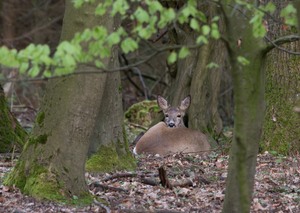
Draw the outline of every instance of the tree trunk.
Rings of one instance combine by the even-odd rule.
[[[227,30],[227,38],[230,60],[232,67],[232,72],[234,95],[234,136],[230,153],[228,173],[225,198],[223,212],[240,213],[249,212],[251,204],[257,156],[262,129],[264,114],[264,100],[265,74],[264,65],[265,57],[263,53],[264,44],[262,38],[254,38],[252,31],[252,25],[249,25],[249,20],[244,17],[251,17],[250,12],[240,11],[228,6],[236,2],[230,0],[223,3],[222,8],[224,13]],[[244,65],[237,60],[239,56],[245,57],[250,63]],[[238,47],[238,40],[243,42]]]
[[[300,11],[299,13],[300,9],[300,0],[294,0],[293,2],[294,6],[297,10],[297,16],[298,30],[298,34],[300,34]]]
[[[264,143],[260,146],[263,151],[268,150],[276,151],[277,153],[286,154],[298,152],[300,151],[300,121],[297,114],[292,110],[296,103],[297,99],[297,94],[300,90],[300,80],[299,67],[300,57],[296,55],[293,55],[275,48],[267,55],[266,72],[266,100],[267,104],[263,135],[263,139]],[[288,34],[293,34],[293,32],[287,28],[283,28],[283,24],[275,22],[273,17],[268,19],[268,35],[269,39],[274,40],[279,38]],[[286,0],[284,1],[273,0],[273,1],[277,9],[273,15],[276,19],[280,19],[280,11],[290,2]],[[300,50],[300,42],[297,41],[281,45],[282,48],[296,52]]]
[[[13,151],[15,149],[19,151],[21,151],[27,137],[27,134],[25,130],[21,127],[19,123],[11,113],[9,109],[8,108],[3,89],[0,84],[0,153],[9,152]]]
[[[125,148],[127,144],[123,138],[121,110],[118,87],[113,88],[119,84],[119,75],[99,74],[88,74],[86,75],[76,75],[55,80],[51,80],[48,84],[45,97],[38,115],[36,121],[32,136],[28,141],[18,163],[13,171],[6,180],[6,184],[18,186],[22,191],[35,197],[56,200],[63,200],[76,196],[80,198],[89,198],[88,191],[84,176],[85,162],[88,153],[96,150],[110,150],[103,154],[108,159],[112,157],[114,161],[100,162],[103,164],[110,163],[109,165],[105,165],[107,169],[113,169],[112,166],[118,163],[120,158],[128,155]],[[114,24],[114,20],[108,16],[99,18],[94,16],[95,4],[85,4],[79,9],[74,9],[72,1],[66,1],[66,7],[61,40],[68,40],[72,38],[75,33],[81,31],[86,28],[101,25],[106,26],[109,31],[112,31]],[[114,50],[112,57],[103,62],[109,67],[118,60]],[[92,70],[91,67],[86,67],[82,65],[78,67],[78,71]],[[111,115],[102,113],[110,113],[115,110]],[[97,146],[94,141],[99,141]],[[100,143],[107,146],[100,146]],[[98,71],[95,67],[93,71]],[[126,162],[132,162],[131,159]],[[107,110],[110,106],[112,109]],[[111,118],[110,122],[106,121]],[[117,147],[122,145],[122,148]]]
[[[219,134],[222,128],[222,122],[217,109],[218,103],[218,97],[220,85],[221,71],[221,67],[223,66],[225,59],[225,54],[220,54],[224,49],[219,45],[220,41],[216,41],[210,40],[208,44],[198,49],[191,50],[191,54],[186,58],[177,62],[175,70],[176,76],[172,83],[168,93],[171,97],[169,98],[172,105],[178,105],[182,98],[189,94],[192,96],[192,102],[188,114],[188,127],[195,129],[200,129],[206,132],[210,132],[212,135]],[[198,33],[193,32],[188,26],[184,25],[179,31],[172,30],[170,37],[173,38],[173,43],[183,45],[190,45],[195,43]],[[202,10],[207,12],[207,16],[210,20],[215,14],[215,6],[207,6]],[[211,62],[219,63],[220,68],[214,69],[210,69],[206,66]],[[215,50],[215,46],[219,46],[221,49]]]

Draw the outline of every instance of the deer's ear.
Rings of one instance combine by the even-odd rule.
[[[190,107],[191,100],[191,96],[189,95],[181,101],[181,104],[179,108],[180,110],[184,110],[188,109],[189,105]]]
[[[158,106],[163,110],[167,110],[165,109],[169,108],[169,106],[167,100],[162,97],[163,96],[158,95],[157,100]]]

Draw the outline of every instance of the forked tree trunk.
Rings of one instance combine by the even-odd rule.
[[[119,91],[120,79],[118,74],[111,75],[107,74],[87,74],[85,75],[76,75],[55,80],[51,80],[48,85],[45,98],[37,118],[33,133],[26,145],[18,163],[13,171],[6,180],[6,184],[18,186],[22,191],[35,197],[56,200],[63,200],[75,196],[80,198],[89,197],[88,190],[85,180],[85,163],[89,149],[92,153],[97,149],[107,151],[102,154],[102,163],[105,169],[114,169],[113,166],[125,160],[129,162],[126,166],[132,166],[132,159],[128,157],[122,127],[122,110]],[[66,1],[66,9],[61,40],[67,40],[72,38],[75,33],[88,27],[92,27],[96,25],[102,25],[107,27],[108,31],[112,31],[114,24],[114,19],[108,16],[99,18],[94,16],[95,5],[85,4],[79,9],[74,9],[72,1]],[[116,50],[112,57],[103,62],[105,65],[110,66],[117,61]],[[94,71],[91,67],[79,66],[78,71],[84,72],[85,70]],[[95,140],[99,143],[95,145]],[[100,147],[100,143],[104,145]]]
[[[175,78],[172,83],[168,93],[171,97],[169,99],[172,105],[178,105],[181,99],[190,94],[192,97],[192,102],[188,114],[188,125],[190,128],[202,130],[206,132],[209,131],[212,135],[219,134],[222,128],[222,122],[217,109],[218,105],[218,97],[220,85],[221,69],[211,69],[206,66],[212,62],[219,63],[220,68],[223,66],[225,59],[225,54],[220,54],[224,49],[219,45],[220,41],[210,40],[208,44],[196,49],[192,49],[190,55],[186,58],[178,61],[174,69],[176,74]],[[198,34],[198,33],[192,31],[190,27],[184,24],[179,31],[174,30],[170,32],[170,39],[171,37],[174,44],[185,45],[191,45],[195,44]],[[215,16],[215,4],[202,8],[207,14],[208,20]],[[222,49],[214,49],[217,45]]]
[[[235,4],[235,1],[228,0],[222,3],[227,31],[227,41],[232,69],[232,74],[234,90],[234,136],[230,153],[228,173],[223,212],[230,213],[240,213],[249,212],[252,198],[254,180],[257,156],[262,129],[265,108],[264,101],[265,73],[264,64],[265,56],[263,51],[265,47],[262,38],[254,38],[251,25],[246,17],[251,17],[251,13],[241,10],[236,10],[228,5]],[[239,56],[245,57],[250,63],[244,65],[237,60]],[[240,46],[238,46],[238,40],[242,41]]]

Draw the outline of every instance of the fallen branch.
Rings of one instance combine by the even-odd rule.
[[[141,178],[141,183],[148,184],[146,185],[156,186],[160,184],[160,183],[155,180],[148,178]]]
[[[137,173],[118,173],[113,175],[112,175],[103,179],[103,183],[104,182],[115,179],[120,178],[132,177],[136,177],[137,175]]]
[[[101,184],[98,182],[94,182],[90,184],[89,187],[92,188],[100,188],[102,190],[109,190],[113,191],[122,192],[128,193],[128,190],[121,188],[109,186],[102,184]]]

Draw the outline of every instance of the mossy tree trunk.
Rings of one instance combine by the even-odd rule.
[[[263,135],[263,139],[264,143],[260,146],[263,151],[268,150],[276,151],[278,153],[285,154],[300,152],[300,121],[297,114],[292,110],[296,103],[298,94],[300,91],[300,74],[299,70],[300,58],[298,55],[293,55],[275,48],[267,55],[266,72],[266,100],[267,104]],[[294,34],[287,28],[283,28],[281,23],[274,21],[274,18],[268,18],[269,27],[268,36],[271,40],[279,39],[288,34]],[[273,1],[277,8],[273,15],[276,19],[280,19],[280,12],[290,1],[277,1]],[[280,47],[296,52],[300,50],[300,41],[295,41],[283,45]]]
[[[88,188],[85,181],[85,163],[88,153],[92,153],[99,149],[102,159],[113,159],[109,161],[96,161],[108,169],[113,170],[121,161],[128,160],[126,166],[132,166],[132,160],[128,153],[123,135],[122,124],[122,111],[119,88],[120,82],[119,74],[97,74],[77,75],[49,81],[46,94],[36,121],[32,135],[26,144],[18,164],[6,180],[6,184],[18,186],[23,192],[35,197],[56,200],[63,200],[76,196],[80,198],[88,197]],[[89,27],[100,25],[106,26],[108,30],[112,31],[114,26],[114,19],[108,16],[99,18],[94,16],[95,5],[101,1],[96,1],[95,4],[85,4],[79,9],[74,9],[72,1],[66,1],[66,7],[61,40],[71,39],[75,33]],[[117,61],[116,51],[114,49],[112,57],[103,62],[108,66],[116,65]],[[81,65],[77,70],[83,72],[87,70],[92,71],[92,68]]]
[[[27,137],[27,134],[25,130],[21,127],[19,123],[11,113],[7,105],[3,89],[0,84],[0,153],[10,152],[14,150],[14,149],[20,151],[21,151]]]
[[[251,13],[243,10],[236,10],[228,5],[234,5],[236,1],[230,0],[222,2],[222,9],[224,13],[227,32],[227,43],[229,51],[230,62],[232,67],[232,71],[234,98],[234,135],[230,155],[228,173],[223,212],[238,213],[249,212],[251,204],[257,156],[262,129],[265,108],[264,99],[265,77],[265,70],[264,66],[265,56],[264,51],[265,45],[262,39],[253,37],[252,27],[246,17],[251,17]],[[244,65],[237,60],[240,56],[247,59],[249,63]],[[238,47],[238,39],[242,42]]]

